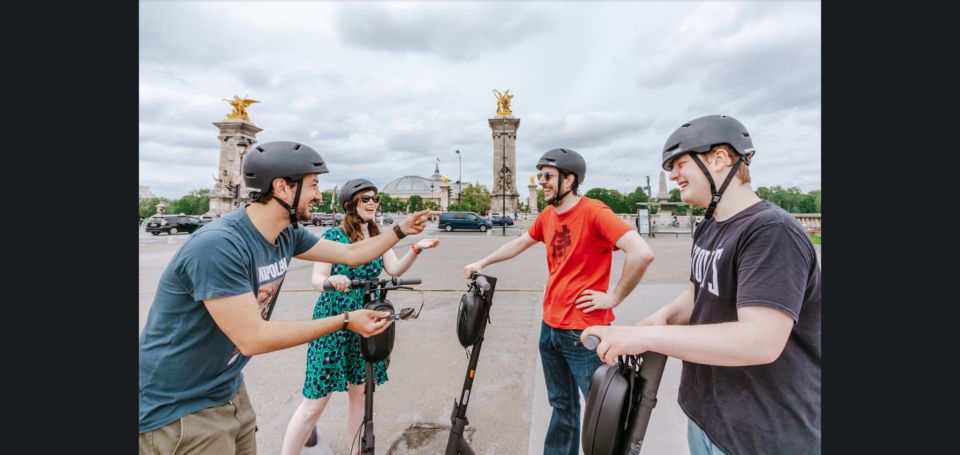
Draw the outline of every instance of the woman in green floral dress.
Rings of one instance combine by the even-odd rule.
[[[304,386],[302,391],[304,398],[289,422],[285,435],[282,454],[298,454],[327,404],[332,392],[348,392],[349,414],[346,431],[354,451],[359,451],[358,430],[363,418],[364,404],[365,361],[360,353],[359,336],[352,332],[342,330],[314,340],[309,345]],[[362,308],[362,290],[349,288],[351,279],[371,279],[379,277],[384,269],[390,276],[399,276],[408,270],[422,250],[437,247],[440,239],[424,239],[413,244],[405,255],[399,259],[392,249],[373,261],[354,268],[343,264],[315,263],[311,282],[321,293],[314,310],[313,318],[317,319]],[[341,225],[324,231],[323,238],[343,243],[352,243],[380,234],[379,227],[374,219],[380,203],[376,187],[367,179],[355,179],[347,182],[339,193],[339,202],[345,213]],[[388,380],[384,361],[374,363],[374,380],[378,386]],[[323,291],[323,283],[330,283],[334,290]]]

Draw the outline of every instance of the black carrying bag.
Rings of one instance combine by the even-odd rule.
[[[487,305],[484,299],[480,296],[475,287],[462,295],[458,312],[457,323],[457,333],[460,344],[465,348],[473,345],[479,340],[484,320],[487,316]]]
[[[623,365],[614,366],[601,365],[592,376],[586,404],[582,434],[582,447],[585,455],[619,455],[623,454],[626,433],[632,400],[631,381],[626,377],[635,373],[628,367]]]
[[[390,324],[390,326],[378,335],[365,338],[360,336],[360,347],[362,356],[369,362],[376,362],[384,360],[388,358],[394,345],[395,333],[395,329],[394,324]],[[388,311],[392,316],[395,312],[394,305],[388,300],[376,301],[367,303],[363,309],[378,311]]]

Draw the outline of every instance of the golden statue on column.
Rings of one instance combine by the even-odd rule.
[[[510,108],[510,103],[513,95],[509,94],[509,88],[501,94],[498,90],[494,89],[493,88],[493,92],[497,98],[497,106],[498,104],[496,115],[499,117],[505,117],[512,116],[512,112]]]
[[[242,99],[235,95],[234,95],[232,100],[223,99],[233,106],[233,110],[226,117],[227,119],[238,120],[251,121],[245,109],[254,103],[259,103],[259,101],[246,98],[246,96]]]

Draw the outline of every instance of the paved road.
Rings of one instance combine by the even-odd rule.
[[[442,454],[449,431],[451,408],[461,389],[468,360],[456,337],[455,322],[459,299],[465,288],[462,266],[480,258],[522,232],[522,226],[515,226],[507,237],[500,236],[500,228],[489,234],[474,232],[445,233],[429,227],[425,233],[402,240],[395,249],[401,255],[419,238],[434,237],[442,239],[439,248],[425,251],[405,276],[422,279],[421,292],[395,291],[389,295],[396,307],[419,306],[422,297],[425,306],[418,320],[398,321],[388,382],[376,389],[374,422],[378,454]],[[484,272],[500,279],[479,364],[468,416],[472,446],[479,454],[542,454],[542,441],[550,415],[537,348],[543,287],[547,276],[544,247],[540,243],[511,261],[491,266]],[[258,447],[261,454],[278,454],[286,424],[301,399],[306,345],[254,357],[245,369],[245,380],[258,417]],[[658,257],[635,292],[618,308],[616,324],[630,324],[671,300],[688,280],[690,237],[648,239]],[[654,411],[645,446],[650,453],[686,454],[686,420],[676,403],[680,361],[669,360],[661,386],[659,404]],[[153,236],[140,232],[139,328],[143,327],[161,271],[189,234]],[[310,319],[318,293],[308,286],[312,263],[293,259],[273,317],[278,320]],[[317,425],[322,442],[303,454],[348,453],[347,440],[357,429],[346,429],[346,395],[336,393]],[[611,283],[615,283],[621,272],[622,253],[615,253]],[[323,228],[307,227],[319,233]]]

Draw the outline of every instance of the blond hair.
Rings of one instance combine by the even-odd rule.
[[[723,144],[713,146],[708,152],[702,154],[704,161],[708,163],[712,162],[711,158],[714,153],[719,150],[725,150],[731,158],[731,165],[741,159],[740,155],[733,150],[731,146]],[[738,180],[743,184],[751,183],[751,179],[749,170],[749,166],[745,163],[739,167],[736,174]]]

